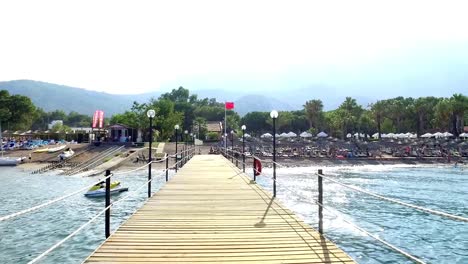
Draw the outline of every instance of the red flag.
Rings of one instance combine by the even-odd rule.
[[[96,110],[93,116],[92,124],[92,128],[103,128],[104,118],[104,112],[101,110]]]
[[[226,102],[225,105],[225,107],[227,110],[234,109],[234,102]]]
[[[92,124],[92,128],[96,128],[98,123],[99,110],[96,110],[93,116]]]
[[[101,110],[100,109],[99,116],[99,123],[98,121],[99,128],[103,128],[104,118],[104,112]]]

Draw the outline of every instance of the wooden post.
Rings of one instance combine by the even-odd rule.
[[[318,210],[319,226],[319,230],[318,230],[320,234],[323,234],[323,206],[322,208],[323,202],[323,187],[322,182],[323,178],[320,176],[324,174],[323,173],[322,169],[319,169],[318,172],[318,201],[319,205]]]
[[[108,177],[106,180],[105,191],[106,195],[105,200],[105,208],[107,208],[105,212],[105,234],[106,240],[110,235],[110,208],[108,208],[110,205],[110,193],[111,177],[109,177],[107,176],[111,175],[111,171],[110,170],[106,170],[105,176]]]

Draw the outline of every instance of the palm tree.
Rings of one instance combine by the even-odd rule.
[[[323,119],[323,104],[321,100],[317,100],[313,99],[315,100],[310,100],[305,103],[304,107],[307,119],[309,123],[310,128],[314,127],[318,129]]]
[[[462,132],[463,128],[463,122],[464,114],[468,109],[468,97],[465,96],[461,94],[455,94],[450,98],[450,102],[452,110],[452,117],[453,133],[456,137],[457,136]]]
[[[376,102],[377,103],[371,104],[371,110],[376,120],[379,140],[381,139],[381,126],[385,113],[386,106],[386,102],[381,100]]]

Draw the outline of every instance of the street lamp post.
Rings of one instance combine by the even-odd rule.
[[[177,172],[178,165],[177,161],[178,163],[178,153],[177,149],[178,145],[178,132],[179,126],[177,123],[174,127],[175,131],[175,140],[176,144],[175,149],[175,171]]]
[[[243,171],[245,174],[245,134],[246,126],[244,125],[243,124],[241,128],[242,130],[242,149],[243,165]]]
[[[273,197],[276,197],[276,120],[278,116],[278,112],[276,110],[272,110],[270,114],[271,119],[272,117],[273,125]]]
[[[152,109],[151,109],[147,111],[147,115],[149,118],[150,123],[149,130],[149,156],[148,175],[148,198],[152,197],[151,196],[151,178],[152,152],[152,147],[153,135],[152,131],[153,131],[152,125],[152,121],[155,116],[155,111]]]

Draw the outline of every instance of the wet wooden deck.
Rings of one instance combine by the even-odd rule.
[[[348,255],[309,226],[297,218],[293,212],[283,206],[266,191],[254,183],[228,160],[218,155],[197,155],[191,160],[159,191],[98,248],[84,263],[136,263],[140,262],[155,263],[355,263]]]

